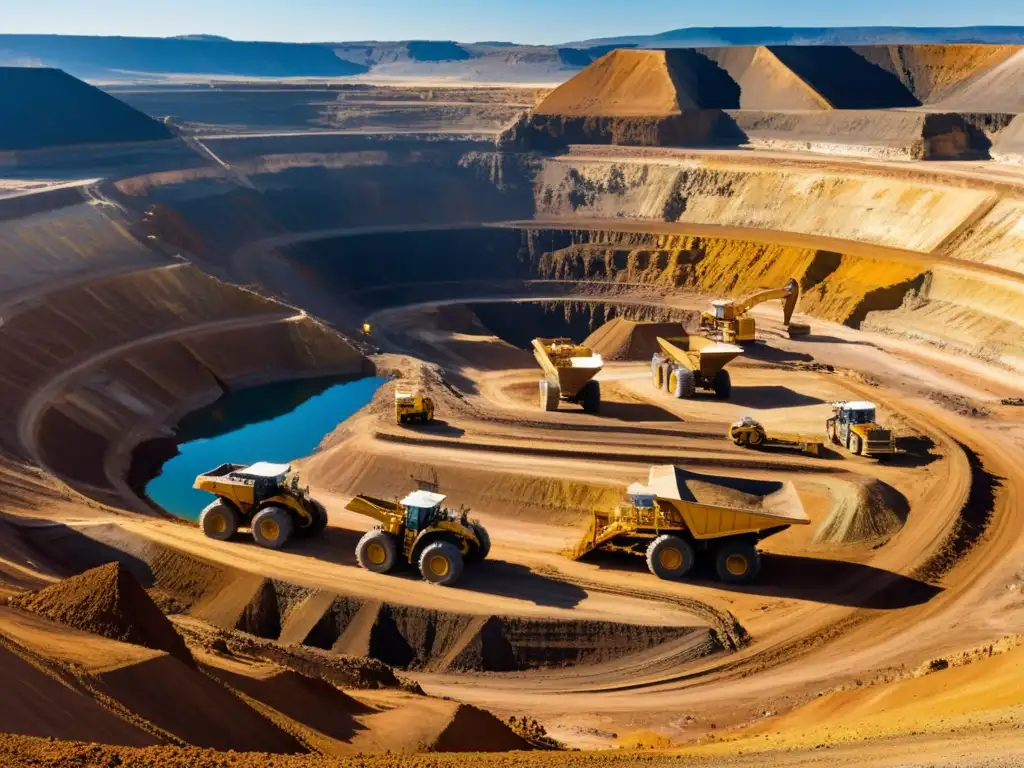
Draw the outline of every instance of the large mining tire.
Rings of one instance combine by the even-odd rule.
[[[271,505],[263,508],[252,518],[252,534],[256,544],[269,549],[281,549],[287,544],[293,533],[295,526],[292,515],[286,508]]]
[[[666,361],[665,357],[659,353],[655,353],[652,358],[651,365],[652,375],[657,379],[659,369]]]
[[[491,549],[491,541],[488,533],[485,527],[479,523],[471,523],[470,526],[480,542],[480,547],[473,553],[472,560],[477,561],[481,561],[487,558]]]
[[[715,393],[717,399],[726,400],[731,396],[731,391],[732,387],[730,374],[727,370],[723,369],[717,372],[713,379],[712,387]]]
[[[581,404],[584,411],[588,413],[596,414],[600,412],[601,398],[600,383],[596,381],[592,380],[585,385],[581,394]]]
[[[862,455],[862,441],[859,435],[856,434],[851,431],[849,449],[855,455]]]
[[[457,582],[463,571],[463,559],[459,548],[454,544],[448,541],[436,541],[424,547],[419,558],[419,570],[424,580],[443,586],[450,586]]]
[[[665,388],[664,379],[664,368],[660,365],[652,365],[652,383],[656,390],[661,390]]]
[[[356,557],[360,566],[366,570],[375,573],[388,573],[392,571],[397,561],[398,553],[398,546],[394,536],[379,529],[375,529],[368,532],[362,536],[356,547]]]
[[[682,578],[693,568],[695,561],[695,553],[692,545],[680,537],[666,534],[654,539],[648,547],[646,553],[646,558],[649,570],[655,575],[662,579],[669,580],[677,580]]]
[[[761,445],[765,442],[766,434],[759,429],[754,429],[749,433],[748,444],[752,447],[757,447]]]
[[[661,383],[659,388],[666,391],[670,391],[668,386],[670,377],[671,367],[669,363],[665,362],[660,365],[660,376],[659,376]]]
[[[226,541],[233,537],[237,531],[240,523],[240,515],[236,507],[223,499],[218,498],[204,509],[200,515],[199,524],[205,536],[214,540]]]
[[[738,540],[724,542],[717,550],[715,557],[715,566],[718,577],[724,583],[736,585],[746,584],[754,580],[761,570],[761,560],[760,555],[755,546],[747,541]]]
[[[296,528],[295,533],[296,537],[309,538],[320,535],[326,529],[328,522],[328,517],[326,509],[317,500],[309,499],[307,503],[307,510],[312,517],[312,522],[308,525],[304,527],[300,526]]]
[[[746,429],[738,429],[734,428],[730,430],[729,436],[737,447],[747,447],[748,444],[749,434]]]
[[[542,379],[539,384],[540,405],[541,409],[549,412],[557,410],[560,398],[560,389],[558,385],[551,382],[546,379]]]
[[[696,381],[693,371],[680,366],[671,369],[668,381],[668,390],[675,398],[680,399],[693,397],[696,390]]]

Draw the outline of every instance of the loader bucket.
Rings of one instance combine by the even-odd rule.
[[[577,544],[570,550],[564,554],[571,560],[578,560],[595,548],[596,533],[598,524],[596,515],[594,515],[586,532]]]

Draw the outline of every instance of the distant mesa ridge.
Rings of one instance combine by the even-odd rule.
[[[167,75],[265,77],[343,77],[369,73],[394,76],[414,76],[418,73],[500,81],[557,82],[615,48],[690,48],[747,46],[846,46],[928,44],[1024,44],[1024,26],[980,26],[959,28],[869,27],[832,28],[758,27],[686,28],[650,35],[603,38],[552,45],[525,45],[502,41],[468,42],[429,40],[379,41],[343,41],[315,43],[285,43],[238,41],[209,34],[191,34],[168,38],[152,38],[34,35],[0,35],[0,65],[55,67],[86,79],[122,80],[145,75]]]

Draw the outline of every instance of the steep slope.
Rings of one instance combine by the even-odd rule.
[[[115,562],[91,570],[48,587],[17,601],[20,608],[77,629],[101,635],[108,638],[167,652],[181,661],[192,664],[192,657],[183,639],[130,573]]]
[[[0,67],[0,100],[4,116],[0,123],[0,150],[22,150],[66,145],[149,141],[173,138],[165,126],[109,95],[56,69]]]

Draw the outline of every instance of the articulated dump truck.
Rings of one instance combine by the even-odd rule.
[[[699,334],[666,339],[658,336],[657,340],[660,350],[653,357],[651,362],[653,382],[657,389],[663,389],[676,398],[688,398],[694,395],[697,388],[713,390],[718,399],[728,399],[731,394],[731,376],[723,367],[743,352],[742,347],[715,341]]]
[[[603,366],[601,355],[595,353],[588,347],[576,344],[567,338],[535,338],[532,343],[535,356],[545,376],[539,383],[540,407],[547,411],[556,411],[560,401],[578,403],[586,413],[597,413],[600,409],[601,396],[599,383],[593,379]]]
[[[649,570],[661,579],[677,580],[687,576],[699,558],[710,558],[720,580],[729,584],[745,584],[756,578],[762,565],[756,543],[793,525],[806,525],[810,523],[795,487],[790,483],[707,476],[668,465],[651,467],[647,484],[634,483],[626,490],[629,501],[610,511],[594,511],[590,529],[569,555],[575,560],[594,550],[618,551],[645,557]]]

